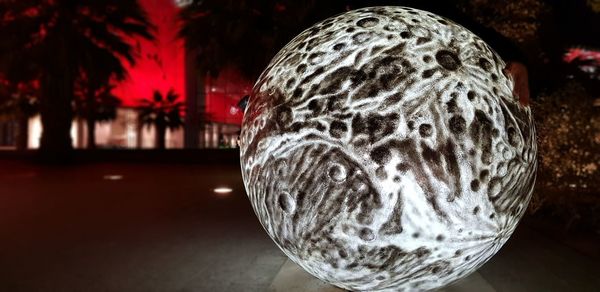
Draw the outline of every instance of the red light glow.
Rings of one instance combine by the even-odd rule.
[[[253,85],[246,79],[242,77],[238,70],[232,67],[228,67],[221,71],[217,78],[212,78],[208,75],[205,82],[206,104],[206,110],[209,115],[211,121],[229,124],[241,124],[243,115],[242,111],[232,109],[237,109],[237,104],[243,96],[250,94]]]
[[[138,54],[135,66],[127,66],[130,77],[115,88],[114,93],[122,99],[124,106],[136,106],[139,99],[150,99],[155,89],[165,93],[172,88],[180,95],[181,100],[185,99],[184,81],[185,69],[185,54],[183,41],[177,39],[178,23],[177,13],[179,9],[172,0],[140,0],[141,5],[146,9],[151,22],[157,27],[154,41],[149,41],[142,39],[135,39],[131,40]]]
[[[150,99],[156,89],[164,93],[172,88],[179,94],[181,101],[185,100],[185,55],[184,42],[177,38],[179,9],[173,0],[141,0],[140,2],[147,12],[151,22],[157,27],[154,41],[149,41],[142,39],[132,39],[131,43],[135,46],[138,56],[135,66],[128,66],[129,78],[117,86],[113,92],[117,96],[121,98],[124,107],[136,107],[140,99]],[[251,82],[241,76],[238,70],[232,67],[227,67],[215,78],[207,76],[205,84],[206,102],[206,110],[210,121],[229,124],[241,124],[243,113],[239,111],[231,111],[242,97],[250,93],[252,86]]]

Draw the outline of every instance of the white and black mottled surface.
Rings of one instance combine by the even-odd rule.
[[[374,7],[349,12],[326,20],[305,31],[293,40],[276,56],[257,82],[245,113],[241,138],[242,175],[252,206],[265,229],[286,255],[316,277],[348,290],[424,290],[438,288],[473,272],[497,252],[513,232],[529,201],[535,180],[536,154],[535,133],[530,109],[520,104],[512,93],[513,81],[502,72],[505,64],[481,39],[455,23],[427,12],[404,7]]]

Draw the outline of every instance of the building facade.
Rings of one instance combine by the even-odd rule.
[[[236,106],[240,99],[251,92],[252,83],[244,79],[234,67],[225,68],[218,76],[201,76],[196,67],[196,54],[185,51],[185,43],[177,37],[179,27],[177,22],[179,9],[189,1],[157,0],[140,0],[151,20],[157,27],[154,42],[141,39],[130,39],[138,56],[135,66],[127,66],[129,76],[127,80],[118,84],[113,93],[122,100],[122,105],[117,111],[116,118],[112,121],[96,123],[95,135],[98,148],[117,148],[122,149],[153,148],[155,143],[154,128],[139,125],[137,107],[142,99],[151,99],[155,90],[164,94],[172,89],[179,95],[180,99],[186,106],[184,117],[185,124],[183,128],[167,131],[166,144],[167,149],[188,148],[225,148],[236,147],[243,113]],[[0,149],[12,149],[16,147],[16,137],[18,129],[15,121],[9,120],[0,120]],[[87,138],[86,121],[75,119],[72,124],[71,134],[74,148],[86,148]],[[27,148],[33,149],[38,148],[42,130],[40,116],[35,116],[29,119]]]

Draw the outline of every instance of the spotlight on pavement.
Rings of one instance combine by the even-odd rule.
[[[216,194],[221,195],[226,195],[230,194],[233,190],[232,188],[226,187],[218,187],[214,189],[213,188],[213,192]]]
[[[103,178],[105,180],[109,180],[114,181],[121,180],[123,179],[123,175],[113,174],[109,174],[111,175],[104,175]]]

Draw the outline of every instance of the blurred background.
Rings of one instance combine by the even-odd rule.
[[[278,50],[299,33],[319,20],[356,8],[378,5],[404,5],[435,10],[436,6],[452,7],[462,15],[510,40],[526,56],[532,94],[531,102],[537,124],[539,148],[538,184],[526,218],[542,234],[596,259],[600,252],[600,0],[450,0],[440,4],[435,1],[277,0],[0,0],[0,219],[0,234],[5,240],[0,246],[0,285],[17,290],[57,289],[58,281],[94,285],[94,276],[56,275],[60,267],[74,273],[82,266],[97,265],[110,250],[99,243],[151,226],[177,222],[175,229],[164,227],[163,235],[180,229],[185,234],[202,229],[217,237],[216,227],[261,231],[245,197],[239,174],[237,143],[243,112],[236,105],[251,92],[254,81]],[[93,245],[78,244],[82,254],[64,256],[76,262],[85,254],[96,253],[89,262],[68,265],[49,253],[92,238]],[[46,254],[54,263],[39,271],[30,267],[40,262],[39,246],[46,246]],[[274,248],[263,233],[255,240],[257,250]],[[276,247],[265,261],[276,262],[283,257]],[[244,275],[239,283],[259,281],[255,274]],[[248,267],[256,267],[256,257],[248,258]],[[216,191],[220,186],[230,190],[224,195]],[[40,285],[28,284],[35,274]],[[151,271],[136,278],[139,285]],[[129,265],[140,264],[143,254]],[[141,242],[129,241],[131,250]],[[199,284],[199,290],[212,288]]]

